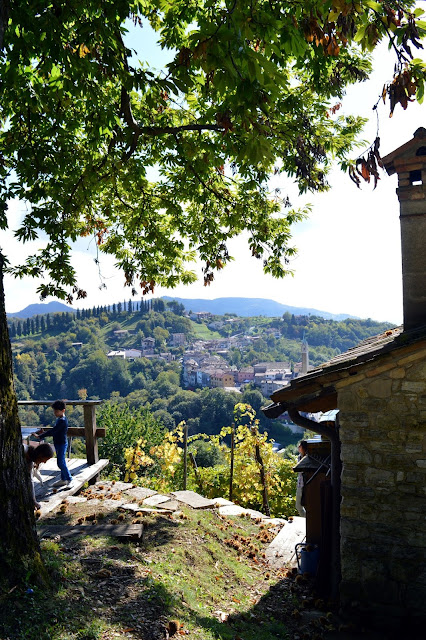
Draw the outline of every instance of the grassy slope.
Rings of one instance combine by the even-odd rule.
[[[191,325],[193,332],[197,339],[207,340],[214,339],[218,339],[222,338],[221,334],[208,328],[207,324],[195,322],[191,320]]]
[[[24,588],[0,595],[0,637],[12,640],[105,640],[115,638],[133,638],[141,640],[157,640],[167,638],[166,629],[177,638],[186,635],[195,640],[265,640],[294,638],[293,631],[300,621],[294,611],[302,596],[304,585],[299,585],[291,577],[272,570],[264,563],[262,555],[273,534],[247,518],[226,519],[214,511],[197,511],[183,508],[180,515],[151,515],[144,518],[145,532],[142,542],[121,543],[114,539],[85,536],[56,542],[49,540],[43,541],[44,557],[53,578],[52,591],[38,589],[31,583],[35,593],[26,595]],[[49,518],[50,523],[75,524],[80,517],[95,515],[105,523],[119,516],[114,506],[105,509],[102,501],[95,505],[89,501],[67,506],[65,512]],[[178,621],[179,631],[173,634],[174,621]],[[132,522],[132,516],[125,514],[123,522]],[[91,522],[86,522],[88,535]]]

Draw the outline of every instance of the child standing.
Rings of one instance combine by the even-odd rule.
[[[41,429],[36,432],[36,435],[46,437],[52,436],[57,458],[57,464],[61,472],[61,479],[57,481],[53,484],[53,487],[70,487],[72,483],[72,477],[67,466],[65,456],[68,445],[67,437],[68,423],[65,413],[66,407],[65,402],[61,400],[57,400],[50,406],[53,410],[54,414],[57,419],[55,425],[51,428],[45,431]]]

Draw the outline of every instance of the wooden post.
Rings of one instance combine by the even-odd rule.
[[[262,496],[263,512],[270,518],[270,510],[267,490],[266,477],[263,460],[261,456],[259,443],[258,438],[258,431],[256,427],[251,427],[252,434],[255,438],[255,456],[256,460],[259,465],[260,478],[262,486]]]
[[[86,455],[88,464],[91,465],[95,464],[99,459],[98,450],[98,446],[96,434],[96,407],[93,405],[83,405],[86,451]],[[89,481],[89,484],[95,484],[99,479],[99,474]]]
[[[190,451],[189,455],[191,462],[193,465],[196,480],[199,487],[200,491],[203,491],[203,487],[201,479],[199,473],[197,464],[195,458],[194,454]]]
[[[188,434],[188,427],[186,423],[184,425],[184,471],[183,486],[183,490],[187,490],[187,456]]]
[[[230,472],[230,476],[229,495],[229,499],[232,503],[233,491],[233,482],[234,464],[234,460],[235,438],[235,424],[233,424],[231,434],[231,451]]]

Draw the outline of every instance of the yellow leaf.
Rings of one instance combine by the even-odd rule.
[[[79,51],[79,57],[81,58],[85,57],[89,52],[90,54],[90,49],[84,44],[80,44],[78,51]]]

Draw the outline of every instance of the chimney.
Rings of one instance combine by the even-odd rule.
[[[400,204],[400,217],[402,260],[404,331],[416,328],[426,324],[426,129],[421,127],[414,134],[414,138],[382,159],[388,175],[398,174],[398,187],[396,191]]]

